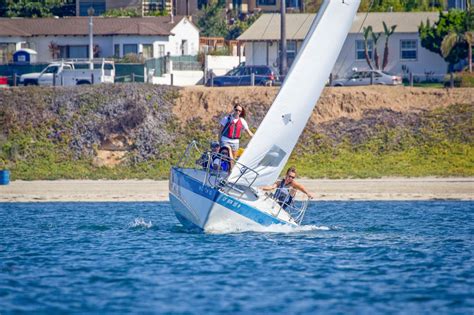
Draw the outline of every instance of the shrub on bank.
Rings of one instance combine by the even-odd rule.
[[[187,144],[193,139],[198,141],[202,148],[206,148],[217,133],[216,122],[204,123],[198,118],[182,124],[173,113],[173,104],[180,95],[178,88],[126,84],[124,85],[63,88],[39,88],[31,87],[2,92],[0,111],[0,161],[8,161],[13,179],[119,179],[142,178],[161,179],[167,178],[170,167],[176,163],[182,155]],[[360,120],[341,118],[318,125],[309,124],[301,137],[289,162],[298,166],[300,176],[315,178],[356,178],[392,176],[474,176],[474,167],[472,162],[474,138],[472,104],[461,104],[431,111],[411,112],[402,113],[384,109],[366,111]],[[109,167],[96,163],[97,154],[102,150],[112,152],[119,151],[125,153],[116,167]],[[251,126],[256,126],[264,114],[258,104],[254,104]]]

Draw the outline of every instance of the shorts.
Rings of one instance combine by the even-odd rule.
[[[236,152],[239,148],[239,142],[232,142],[224,140],[221,139],[221,144],[220,142],[221,147],[223,146],[227,146],[231,148],[232,151]]]

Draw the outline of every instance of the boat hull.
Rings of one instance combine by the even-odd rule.
[[[296,224],[291,222],[287,222],[264,211],[256,208],[211,186],[205,185],[192,174],[186,174],[185,170],[177,168],[173,168],[171,172],[170,183],[170,203],[175,212],[177,218],[186,228],[204,230],[204,231],[217,230],[227,226],[231,226],[236,227],[241,226],[250,227],[269,226],[273,224],[285,224],[296,226]],[[199,175],[198,171],[194,170],[195,174]]]

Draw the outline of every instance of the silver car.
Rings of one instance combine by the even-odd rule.
[[[332,86],[351,86],[366,85],[370,85],[372,79],[372,84],[381,85],[398,85],[402,84],[402,77],[398,76],[382,71],[378,70],[363,70],[359,71],[354,71],[349,78],[345,78],[333,80]]]

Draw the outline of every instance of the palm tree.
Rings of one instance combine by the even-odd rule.
[[[364,46],[364,55],[367,63],[370,69],[373,69],[373,67],[370,56],[369,57],[368,46],[369,37],[371,36],[372,32],[372,26],[369,25],[369,26],[363,28]]]
[[[379,62],[379,57],[377,47],[377,43],[380,37],[381,37],[381,33],[374,33],[372,32],[373,45],[374,49],[374,60],[376,69],[380,69]]]
[[[467,31],[463,33],[450,32],[444,37],[440,47],[442,55],[445,59],[449,55],[454,47],[459,44],[467,44],[468,48],[468,52],[469,72],[472,72],[472,47],[474,44],[474,31]]]
[[[383,58],[382,66],[382,70],[384,70],[388,63],[389,51],[388,44],[390,36],[393,35],[394,32],[397,26],[398,25],[392,25],[389,29],[385,22],[383,22],[384,32],[385,37],[386,35],[385,42]]]

